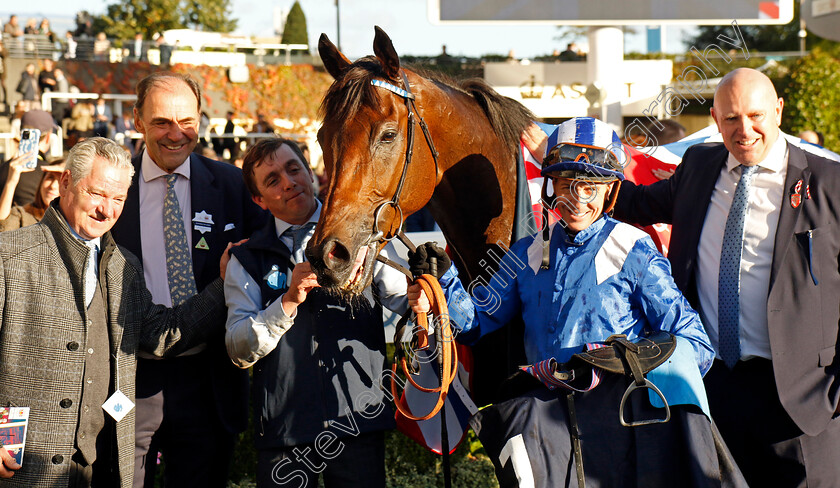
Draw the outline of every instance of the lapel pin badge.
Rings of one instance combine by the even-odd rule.
[[[192,220],[194,223],[194,229],[202,234],[203,234],[212,230],[212,226],[214,223],[212,219],[212,215],[203,210],[200,212],[195,212],[194,218]],[[195,247],[199,248],[198,246]]]
[[[802,181],[800,178],[797,182],[791,194],[790,199],[790,203],[793,209],[797,208],[801,203],[801,198]]]
[[[273,264],[270,270],[263,278],[267,283],[269,287],[275,290],[285,287],[286,281],[286,277],[285,273],[281,273],[279,266],[275,264],[274,266]]]
[[[201,238],[194,248],[204,250],[209,250],[209,247],[204,237],[201,237]]]

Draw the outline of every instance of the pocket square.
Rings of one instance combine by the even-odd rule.
[[[227,231],[232,230],[235,228],[235,224],[233,223],[229,223],[225,225],[224,231]]]

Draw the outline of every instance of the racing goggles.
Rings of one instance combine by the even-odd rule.
[[[544,158],[541,172],[543,176],[584,179],[595,181],[611,181],[616,179],[623,180],[624,176],[620,162],[613,152],[607,149],[588,145],[578,144],[561,143],[553,147]]]

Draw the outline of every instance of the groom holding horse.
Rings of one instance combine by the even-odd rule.
[[[393,412],[385,403],[380,384],[384,362],[385,346],[381,304],[399,313],[405,310],[406,278],[400,273],[377,262],[373,268],[376,300],[370,287],[355,301],[322,291],[304,253],[323,208],[314,195],[313,176],[296,142],[273,137],[259,141],[244,155],[243,176],[255,203],[275,216],[264,228],[254,233],[248,242],[237,248],[228,270],[224,288],[228,310],[226,345],[232,361],[241,368],[253,367],[254,413],[258,456],[257,481],[259,488],[295,481],[297,486],[316,487],[321,474],[327,488],[364,487],[385,487],[383,431],[394,427]],[[360,275],[363,267],[358,259],[356,273]],[[382,254],[395,256],[391,247]]]

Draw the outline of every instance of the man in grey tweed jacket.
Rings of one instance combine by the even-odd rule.
[[[139,348],[160,356],[178,353],[223,331],[225,316],[221,277],[182,305],[172,309],[153,304],[144,282],[143,271],[136,257],[116,245],[108,232],[120,214],[134,170],[126,153],[112,141],[94,137],[75,146],[67,159],[67,169],[60,179],[60,198],[54,201],[39,224],[0,234],[0,406],[30,407],[30,418],[22,467],[15,464],[4,448],[0,447],[0,478],[0,485],[35,487],[131,487],[134,458],[134,411],[117,422],[101,407],[103,401],[118,391],[134,401],[135,355]],[[89,254],[94,251],[98,262],[93,273],[87,275]],[[224,255],[220,268],[224,272],[228,253]]]

